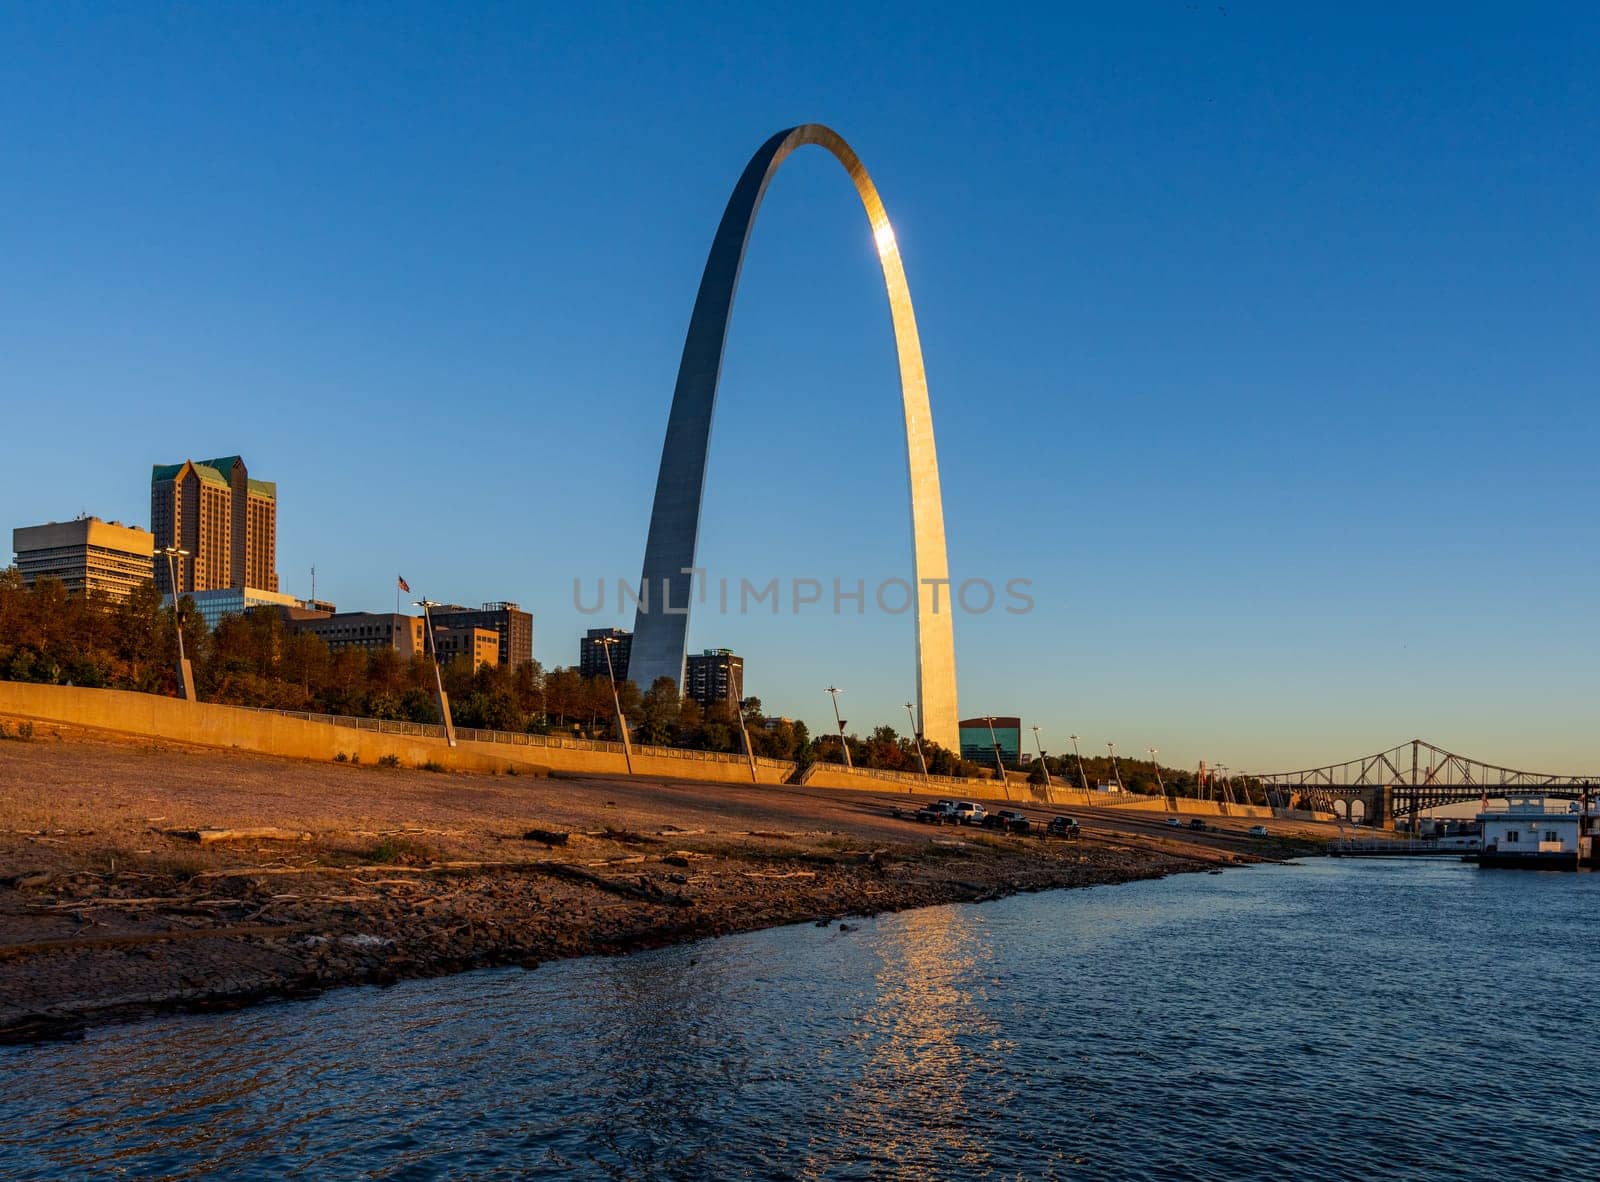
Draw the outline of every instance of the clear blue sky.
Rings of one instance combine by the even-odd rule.
[[[1032,579],[1036,611],[957,619],[963,713],[1021,713],[1057,749],[1066,735],[1256,770],[1355,755],[1419,735],[1492,761],[1597,769],[1597,376],[1600,372],[1600,18],[1592,5],[1224,4],[707,6],[650,12],[623,5],[5,4],[0,13],[0,497],[6,527],[88,512],[147,524],[150,464],[236,452],[280,488],[280,577],[352,608],[392,609],[395,572],[440,600],[517,599],[535,612],[537,657],[572,664],[582,628],[630,618],[575,611],[573,578],[637,578],[663,428],[688,312],[717,216],[748,154],[777,128],[817,120],[841,130],[875,174],[896,225],[925,340],[955,576]],[[888,578],[909,572],[904,457],[889,320],[869,233],[849,184],[826,154],[808,148],[779,175],[756,227],[726,361],[702,529],[703,565],[735,577]],[[768,708],[820,722],[837,681],[854,726],[901,722],[911,685],[909,617],[701,615],[690,644],[734,646]]]

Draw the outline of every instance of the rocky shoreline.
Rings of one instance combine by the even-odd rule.
[[[1066,844],[951,833],[915,846],[869,846],[809,835],[748,837],[739,846],[693,834],[600,834],[581,843],[592,858],[527,857],[486,864],[430,860],[426,854],[400,853],[394,861],[343,866],[274,864],[203,871],[87,870],[4,888],[3,910],[40,916],[53,934],[0,946],[0,1042],[81,1036],[90,1024],[163,1011],[228,1008],[354,984],[378,984],[507,963],[528,966],[563,957],[620,953],[789,923],[833,920],[935,904],[982,901],[1024,891],[1113,883],[1213,868],[1223,859],[1145,850],[1091,839]]]
[[[59,781],[33,801],[12,795],[0,849],[0,1043],[76,1037],[95,1024],[164,1011],[229,1008],[355,984],[380,984],[483,967],[632,951],[789,923],[826,921],[937,904],[982,901],[1020,892],[1124,882],[1240,864],[1274,853],[1093,828],[1072,842],[914,825],[894,817],[896,800],[861,794],[610,781],[561,784],[482,777],[353,771],[210,753],[62,745],[0,751],[0,772]],[[131,758],[182,786],[155,791],[123,765]],[[139,806],[106,789],[110,774]],[[340,793],[314,796],[331,774]],[[241,827],[217,830],[201,817]],[[266,785],[283,796],[263,804]]]

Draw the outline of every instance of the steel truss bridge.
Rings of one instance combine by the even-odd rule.
[[[1419,810],[1511,793],[1580,800],[1600,792],[1600,775],[1566,775],[1526,771],[1490,764],[1454,753],[1425,740],[1415,739],[1376,754],[1316,768],[1251,776],[1279,803],[1307,805],[1355,820],[1354,805],[1361,802],[1361,821],[1379,826],[1403,819],[1413,824]]]

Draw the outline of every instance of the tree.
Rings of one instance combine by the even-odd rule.
[[[570,718],[581,717],[586,711],[586,696],[584,680],[575,668],[554,668],[544,677],[544,691],[547,716],[553,716],[558,724],[564,728]]]
[[[637,711],[624,711],[636,718],[636,729],[642,742],[657,745],[667,745],[676,738],[682,703],[675,680],[667,675],[657,678],[640,698]]]

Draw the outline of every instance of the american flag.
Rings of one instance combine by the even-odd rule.
[[[409,585],[403,577],[397,575],[397,587],[401,592],[410,593],[411,589]]]

